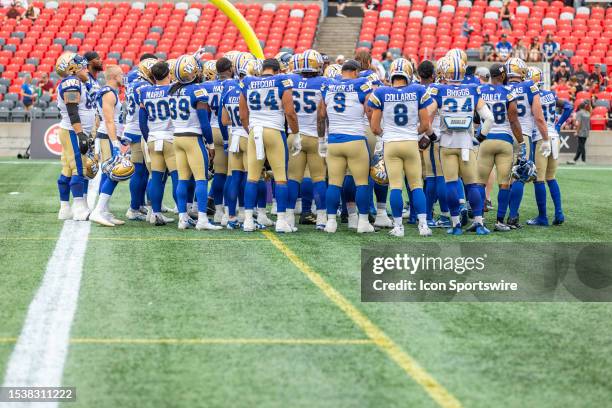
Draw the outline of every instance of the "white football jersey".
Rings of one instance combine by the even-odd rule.
[[[282,96],[285,90],[292,90],[293,86],[293,82],[289,75],[279,74],[278,75],[258,77],[250,76],[244,77],[240,83],[241,91],[247,101],[249,112],[249,127],[252,128],[256,126],[275,129],[285,132],[285,113],[282,102]]]
[[[355,79],[347,79],[329,80],[323,87],[322,93],[326,106],[329,125],[329,139],[332,144],[337,137],[347,136],[356,136],[365,138],[366,132],[366,126],[363,120],[364,111],[364,104],[368,95],[372,92],[372,86],[367,78],[359,78]]]
[[[189,133],[202,134],[201,126],[196,107],[199,102],[208,103],[209,97],[207,92],[204,88],[202,84],[190,84],[180,88],[177,92],[170,95],[169,104],[171,113],[171,117],[174,127],[174,133]]]
[[[293,75],[292,79],[294,83],[293,94],[294,106],[298,119],[300,133],[307,136],[317,137],[317,107],[322,98],[321,88],[327,79],[321,76],[311,77],[302,77],[298,75]]]
[[[533,98],[539,94],[539,87],[530,80],[519,83],[511,83],[516,97],[519,121],[520,123],[523,135],[531,137],[534,127],[534,119],[532,111]]]
[[[96,132],[108,135],[108,130],[106,122],[103,113],[102,99],[104,95],[110,92],[115,96],[115,102],[113,118],[116,126],[117,135],[115,136],[120,136],[119,130],[121,118],[121,103],[117,91],[113,89],[109,86],[104,86],[98,93],[96,97],[96,106],[99,118],[100,118],[99,126]]]
[[[61,80],[58,86],[58,92],[57,105],[61,115],[60,128],[74,131],[69,117],[66,105],[63,98],[65,92],[72,91],[80,92],[80,98],[78,106],[78,111],[82,129],[85,133],[90,134],[92,131],[94,125],[95,113],[92,115],[93,110],[89,101],[87,88],[85,83],[75,76],[68,76]]]
[[[210,121],[211,127],[215,128],[219,128],[219,120],[220,112],[221,96],[224,89],[224,81],[220,80],[214,80],[212,81],[207,81],[202,84],[204,88],[208,94],[208,104],[210,108]]]
[[[171,109],[171,102],[168,93],[170,85],[164,85],[160,86],[149,86],[141,88],[138,96],[139,102],[145,108],[147,115],[147,120],[149,132],[149,141],[161,139],[168,140],[172,140],[174,136],[174,126],[172,116],[178,114],[177,109]]]
[[[239,113],[239,109],[240,89],[238,81],[234,80],[229,80],[225,82],[225,85],[221,100],[221,107],[227,111],[232,123],[229,127],[232,136],[248,137],[248,135],[242,124]]]
[[[126,94],[127,109],[126,122],[124,132],[127,134],[141,135],[139,124],[139,114],[140,106],[138,100],[137,94],[141,88],[151,84],[141,79],[137,79],[127,84],[125,96]]]

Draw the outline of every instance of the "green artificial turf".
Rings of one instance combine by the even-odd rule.
[[[261,233],[177,231],[174,224],[162,228],[132,221],[117,229],[92,226],[83,272],[79,302],[71,333],[73,341],[64,370],[64,385],[77,387],[78,402],[62,404],[67,407],[319,407],[436,407],[429,394],[373,343],[347,344],[233,344],[231,339],[304,340],[366,340],[366,334]],[[466,407],[604,407],[612,396],[612,349],[611,304],[600,303],[360,303],[360,249],[366,245],[422,242],[416,230],[408,225],[405,239],[390,238],[385,232],[360,236],[342,226],[334,236],[315,232],[311,226],[302,226],[297,234],[278,236],[284,244],[374,323]],[[0,207],[5,221],[0,225],[0,322],[0,338],[18,337],[29,304],[41,280],[62,224],[56,220],[57,196],[55,181],[60,167],[53,164],[0,164]],[[430,241],[524,242],[524,251],[529,251],[529,242],[557,242],[608,241],[612,169],[563,168],[558,171],[567,221],[562,227],[528,227],[504,235],[450,237],[436,229]],[[121,183],[110,205],[116,215],[122,218],[129,200],[127,183]],[[528,185],[520,215],[523,221],[536,214],[532,185]],[[13,343],[0,341],[0,370],[3,374]],[[186,344],[193,339],[222,339],[219,344]],[[162,343],[159,339],[174,339],[176,343]]]

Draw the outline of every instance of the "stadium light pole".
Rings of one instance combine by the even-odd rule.
[[[251,53],[257,58],[262,59],[264,58],[264,54],[258,39],[253,29],[249,24],[244,17],[232,3],[228,0],[209,0],[215,6],[229,18],[239,30],[245,41]]]

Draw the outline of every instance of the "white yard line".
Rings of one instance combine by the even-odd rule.
[[[63,227],[45,272],[42,283],[30,305],[24,325],[8,363],[3,385],[5,387],[56,387],[61,386],[65,361],[68,352],[71,327],[77,306],[82,270],[90,229],[90,222],[66,221]],[[41,403],[0,403],[1,408],[18,406],[22,408],[41,406]],[[43,403],[43,407],[58,407],[58,402]]]

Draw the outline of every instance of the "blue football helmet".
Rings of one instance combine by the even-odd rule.
[[[517,180],[526,183],[536,180],[537,172],[535,164],[532,160],[527,160],[519,158],[516,163],[512,168],[512,177]]]

